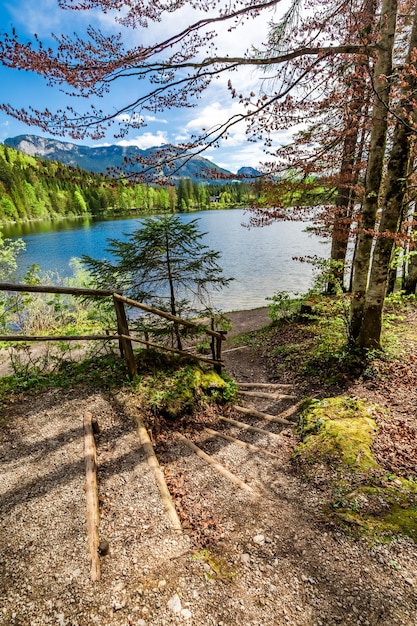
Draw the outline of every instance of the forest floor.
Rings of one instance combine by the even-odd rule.
[[[226,406],[221,412],[207,408],[191,420],[178,423],[146,422],[184,531],[176,533],[164,509],[155,480],[137,435],[135,395],[128,387],[116,393],[84,385],[68,389],[52,389],[16,396],[4,407],[4,425],[0,430],[1,463],[0,496],[1,541],[0,564],[0,623],[8,626],[87,625],[165,626],[172,623],[199,626],[308,626],[359,625],[372,626],[417,626],[417,545],[410,539],[398,536],[388,543],[374,542],[346,531],[329,509],[329,471],[324,466],[313,480],[293,463],[292,453],[300,440],[292,424],[250,420],[260,431],[247,433],[221,419],[246,420],[232,408]],[[372,370],[336,383],[319,372],[307,377],[299,365],[305,357],[301,348],[289,359],[282,346],[303,346],[309,325],[289,324],[272,333],[261,330],[269,323],[266,309],[230,314],[233,325],[224,352],[227,373],[241,383],[268,383],[268,398],[239,397],[239,404],[295,420],[300,400],[310,397],[321,398],[342,394],[375,402],[386,410],[380,413],[373,451],[380,464],[391,474],[417,477],[417,338],[407,335],[407,359],[381,362]],[[91,583],[86,542],[85,487],[83,448],[83,415],[89,410],[101,425],[96,438],[100,511],[100,538],[109,542],[110,553],[101,557],[101,580]],[[183,437],[192,441],[241,480],[240,486],[216,471],[190,449]],[[254,451],[213,435],[213,429],[252,443],[264,451]],[[409,329],[417,323],[415,310],[408,312]]]

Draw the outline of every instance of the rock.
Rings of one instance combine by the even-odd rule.
[[[241,556],[241,560],[245,565],[249,565],[250,561],[250,555],[247,553],[243,553]]]
[[[264,535],[260,534],[253,537],[253,542],[258,545],[262,545],[265,543],[265,539]]]
[[[186,608],[181,610],[181,616],[185,619],[191,619],[192,617],[192,612],[188,609]]]
[[[181,611],[181,602],[179,597],[178,594],[174,594],[170,599],[167,604],[167,606],[172,612],[176,613],[180,613]]]
[[[101,540],[98,547],[98,551],[101,556],[104,556],[108,554],[109,552],[109,542],[106,540]]]

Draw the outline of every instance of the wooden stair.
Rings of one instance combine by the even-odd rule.
[[[228,445],[244,449],[248,454],[260,459],[264,458],[263,464],[278,462],[280,457],[277,451],[277,446],[282,440],[282,432],[294,426],[294,422],[289,418],[294,418],[298,412],[300,403],[296,401],[298,397],[290,392],[294,389],[289,384],[250,383],[238,383],[239,404],[233,405],[233,411],[241,416],[242,421],[231,416],[220,416],[218,429],[205,427],[200,436],[201,441],[197,445],[187,437],[180,433],[176,433],[177,439],[184,445],[212,468],[239,488],[254,494],[264,492],[264,486],[260,484],[258,489],[250,489],[245,481],[245,468],[240,464],[233,468],[227,466],[215,457],[221,455]],[[269,401],[275,412],[267,412],[268,409],[259,410],[255,405],[264,404]],[[210,455],[202,449],[207,446],[218,450]],[[219,447],[219,440],[223,440],[224,444]],[[249,403],[253,406],[242,406]],[[204,434],[209,437],[204,440]],[[265,425],[258,425],[261,421]],[[284,403],[288,406],[280,406]]]

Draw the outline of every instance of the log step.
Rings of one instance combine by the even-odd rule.
[[[232,407],[238,412],[245,415],[249,415],[269,422],[277,423],[285,425],[291,425],[291,422],[283,418],[265,413],[258,411],[254,409],[250,409],[236,405]]]
[[[278,389],[293,388],[293,385],[289,384],[279,383],[266,383],[246,382],[237,382],[238,387],[257,388],[269,388]]]
[[[252,451],[256,453],[260,453],[277,458],[280,457],[276,454],[253,444],[246,442],[222,432],[217,431],[207,427],[203,430],[209,434],[215,436],[220,437],[238,446],[243,447]]]
[[[136,415],[137,425],[137,433],[146,457],[147,463],[153,474],[164,506],[175,533],[180,534],[182,533],[182,526],[166,482],[163,471],[160,466],[151,441],[142,419],[139,415]]]
[[[220,420],[239,428],[245,430],[252,432],[255,432],[260,434],[269,436],[273,438],[281,439],[281,435],[267,431],[258,427],[252,426],[234,419],[221,416],[218,416]]]
[[[287,409],[281,412],[277,415],[277,417],[289,420],[293,422],[296,419],[292,420],[290,419],[295,417],[300,409],[301,403],[302,402],[298,402]]]
[[[92,423],[93,417],[91,411],[86,411],[83,418],[84,440],[84,451],[86,478],[85,488],[86,496],[87,518],[87,542],[90,565],[90,577],[93,582],[101,580],[101,567],[98,549],[99,545],[99,508],[97,478],[97,456]]]
[[[292,399],[296,399],[296,395],[278,394],[273,394],[265,392],[259,391],[248,391],[240,389],[238,392],[240,395],[244,395],[249,397],[253,397],[264,398],[273,400]]]
[[[175,432],[176,436],[196,454],[197,456],[205,461],[223,476],[229,479],[232,483],[236,485],[240,488],[247,491],[253,493],[253,489],[247,484],[239,478],[233,474],[222,465],[216,461],[209,455],[202,450],[191,441],[179,432]]]
[[[248,346],[240,346],[238,347],[231,348],[223,350],[222,349],[222,354],[228,353],[241,350],[248,349]]]

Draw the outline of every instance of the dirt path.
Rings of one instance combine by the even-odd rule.
[[[157,453],[183,524],[184,534],[176,534],[168,519],[138,439],[131,396],[111,396],[79,388],[67,393],[53,391],[27,398],[10,408],[10,425],[0,431],[2,462],[0,486],[1,551],[0,555],[1,589],[0,624],[18,626],[55,624],[77,626],[105,625],[165,626],[172,623],[199,626],[275,626],[392,625],[417,626],[417,545],[405,540],[374,546],[347,536],[322,513],[323,493],[294,474],[290,459],[295,439],[292,426],[253,419],[244,420],[271,433],[245,432],[208,413],[199,422],[181,426],[182,434],[234,474],[246,487],[236,485],[198,458],[171,427],[156,443]],[[100,536],[110,543],[110,554],[101,558],[102,580],[90,583],[86,541],[82,420],[85,409],[92,412],[102,428],[97,438],[100,506]],[[241,379],[269,378],[263,362],[253,350],[225,352],[227,370]],[[258,399],[241,396],[240,402],[277,415],[292,405],[294,398]],[[256,453],[210,433],[205,428],[235,436],[274,454]],[[224,416],[244,421],[242,417],[231,411]],[[250,323],[264,325],[260,315]]]

